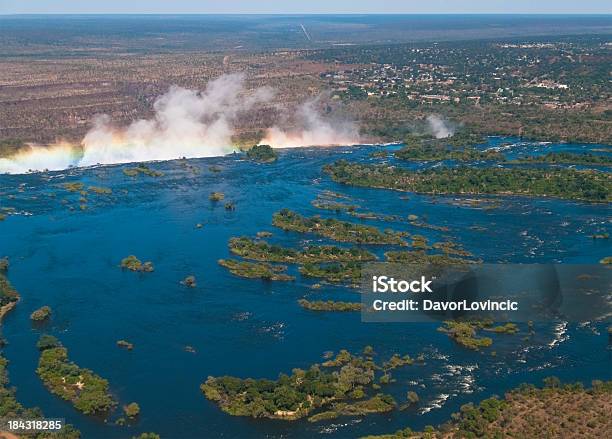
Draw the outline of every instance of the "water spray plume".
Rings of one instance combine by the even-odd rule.
[[[360,138],[357,126],[354,123],[346,121],[332,121],[323,119],[321,115],[316,109],[317,99],[306,102],[299,107],[296,115],[296,119],[300,126],[294,129],[284,130],[276,126],[269,128],[264,137],[260,143],[270,145],[275,148],[286,148],[310,146],[325,146],[352,145],[360,143]]]
[[[455,132],[456,128],[452,123],[448,121],[437,115],[429,115],[426,119],[430,133],[437,139],[446,138],[453,136]]]
[[[0,173],[25,173],[33,171],[58,170],[76,167],[136,162],[220,156],[233,152],[232,137],[235,132],[234,126],[240,114],[252,110],[256,105],[268,102],[273,98],[275,92],[266,86],[247,93],[242,73],[222,76],[210,82],[202,93],[175,86],[154,102],[154,116],[150,119],[137,120],[126,126],[115,126],[108,115],[98,115],[93,120],[93,126],[78,146],[63,142],[48,146],[31,145],[8,158],[0,158]],[[349,123],[332,123],[323,119],[315,109],[315,101],[310,101],[300,107],[295,115],[301,129],[286,132],[276,127],[270,128],[263,142],[276,148],[301,146],[355,144],[359,138],[356,127]]]

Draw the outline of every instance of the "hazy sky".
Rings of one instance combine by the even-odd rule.
[[[434,0],[301,0],[143,0],[0,0],[0,14],[31,13],[265,13],[291,14],[308,13],[555,13],[560,14],[571,13],[612,13],[612,1],[606,0]]]

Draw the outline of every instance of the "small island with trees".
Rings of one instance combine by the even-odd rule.
[[[69,360],[68,351],[54,336],[43,335],[38,342],[38,347],[41,352],[38,367],[36,371],[44,384],[52,393],[72,403],[76,409],[86,414],[93,414],[106,413],[116,406],[116,402],[110,393],[108,381],[97,375],[89,369],[82,368]]]
[[[307,218],[299,214],[288,209],[283,209],[273,215],[273,225],[287,231],[293,231],[303,233],[313,233],[341,242],[350,242],[362,244],[375,244],[382,245],[386,244],[407,246],[403,239],[408,233],[391,230],[381,231],[375,227],[337,220],[332,218],[325,219],[318,216]]]
[[[278,157],[276,153],[270,145],[259,144],[251,147],[246,153],[247,157],[252,160],[262,163],[270,163],[276,161]]]
[[[50,318],[52,311],[50,307],[48,306],[43,306],[32,313],[30,317],[31,320],[37,322],[42,322]]]
[[[120,264],[121,268],[136,272],[154,272],[154,267],[151,261],[142,263],[137,257],[133,255],[129,255],[129,256],[123,259]]]
[[[233,274],[240,277],[249,278],[256,278],[273,281],[291,281],[295,279],[294,277],[284,273],[288,267],[280,265],[274,265],[266,263],[256,263],[236,260],[234,259],[219,259],[218,264],[228,269]]]
[[[544,196],[592,202],[612,202],[612,176],[606,173],[592,170],[582,170],[558,168],[506,168],[494,167],[482,168],[465,166],[454,168],[446,167],[414,171],[388,165],[365,165],[341,160],[324,167],[324,171],[336,182],[350,185],[397,190],[428,194],[485,194],[535,196]]]
[[[332,353],[323,364],[315,364],[306,370],[295,368],[290,375],[280,374],[277,380],[247,378],[243,379],[230,376],[214,377],[210,376],[200,387],[206,398],[217,403],[224,412],[233,415],[286,420],[291,421],[309,416],[309,422],[315,422],[345,416],[361,416],[373,413],[381,413],[394,410],[398,405],[394,398],[387,394],[377,393],[381,383],[390,382],[390,371],[389,362],[383,362],[379,366],[374,360],[374,350],[369,346],[364,349],[363,355],[354,355],[343,349],[334,358]],[[394,355],[390,361],[397,367],[412,365],[413,361],[404,361],[401,356]]]

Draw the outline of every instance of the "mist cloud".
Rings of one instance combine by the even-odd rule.
[[[455,133],[456,127],[454,124],[448,121],[437,115],[429,115],[426,119],[429,133],[438,139],[451,137]]]
[[[359,143],[360,138],[358,128],[354,123],[349,121],[333,120],[324,119],[316,107],[318,103],[318,99],[313,99],[308,101],[300,106],[296,112],[295,118],[297,126],[291,129],[283,129],[278,126],[274,126],[268,129],[264,138],[260,143],[264,144],[268,144],[276,148],[286,148],[310,146],[322,146],[353,145]]]
[[[233,152],[232,137],[235,132],[235,123],[240,115],[254,109],[257,105],[270,102],[275,92],[266,86],[250,92],[245,87],[245,77],[241,73],[222,76],[208,83],[203,92],[173,86],[153,104],[154,114],[152,118],[137,120],[126,126],[115,126],[108,115],[97,115],[92,121],[92,126],[79,145],[62,143],[46,147],[31,145],[8,158],[0,159],[0,173],[24,173],[32,171],[61,170],[72,167],[151,161],[220,156]],[[263,142],[276,148],[306,146],[347,145],[358,143],[359,137],[356,125],[352,123],[327,120],[316,110],[316,99],[299,106],[295,114],[296,127],[286,131],[276,126],[268,129]]]

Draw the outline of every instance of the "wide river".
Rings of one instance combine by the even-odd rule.
[[[565,381],[611,379],[612,356],[606,325],[553,323],[536,324],[536,338],[526,343],[521,335],[495,335],[493,347],[475,353],[457,345],[432,323],[362,323],[359,313],[318,313],[302,309],[296,302],[301,297],[359,301],[358,292],[347,287],[325,285],[320,289],[310,288],[317,280],[301,278],[295,266],[289,270],[297,276],[296,282],[266,282],[235,277],[216,262],[230,255],[227,244],[231,236],[253,236],[261,230],[274,233],[268,241],[291,247],[328,241],[315,236],[282,231],[271,226],[272,213],[286,207],[308,216],[317,214],[425,235],[432,243],[449,237],[486,262],[537,263],[541,262],[594,263],[612,254],[611,241],[590,236],[611,231],[610,206],[542,198],[498,197],[487,208],[460,202],[475,197],[427,196],[338,185],[320,170],[324,165],[340,159],[372,163],[394,159],[370,157],[371,152],[398,147],[363,146],[282,150],[278,162],[259,165],[241,155],[150,164],[165,176],[124,176],[124,165],[39,174],[0,176],[0,207],[14,208],[0,225],[0,256],[10,256],[9,278],[23,298],[2,324],[11,385],[16,386],[18,399],[25,407],[40,407],[47,417],[64,418],[82,431],[84,438],[125,438],[150,430],[165,438],[226,437],[350,437],[389,432],[408,426],[414,429],[443,422],[463,404],[505,392],[523,382],[541,383],[543,377],[554,375]],[[418,392],[421,402],[413,409],[363,417],[349,417],[318,423],[263,420],[229,416],[205,399],[198,386],[209,376],[272,377],[322,361],[323,352],[344,349],[356,352],[371,344],[383,359],[395,353],[425,356],[425,363],[395,370],[396,381],[383,389],[403,402],[408,389]],[[35,373],[39,355],[35,344],[42,333],[54,334],[68,348],[70,359],[108,379],[120,406],[108,420],[85,416],[47,390]],[[406,217],[411,214],[449,231],[418,228],[405,221],[364,220],[315,208],[310,202],[327,189],[348,196],[365,211]],[[515,139],[489,138],[487,148],[511,142],[504,150],[510,159],[517,154],[596,149],[611,151],[608,146],[530,143]],[[69,181],[112,188],[112,195],[87,194],[87,210],[79,209],[81,194],[68,192],[61,185]],[[118,263],[130,253],[155,264],[154,273],[137,274],[120,270]],[[120,427],[114,424],[122,404],[138,401],[142,414],[134,425]],[[28,315],[43,304],[53,307],[52,321],[46,326],[33,326]],[[227,211],[207,198],[212,191],[224,192],[226,201],[235,202],[236,211]],[[187,289],[178,282],[190,274],[197,276],[197,288]],[[116,340],[127,339],[136,346],[130,352],[117,347]],[[379,256],[390,247],[368,246]],[[398,163],[408,167],[435,166],[418,164]]]

